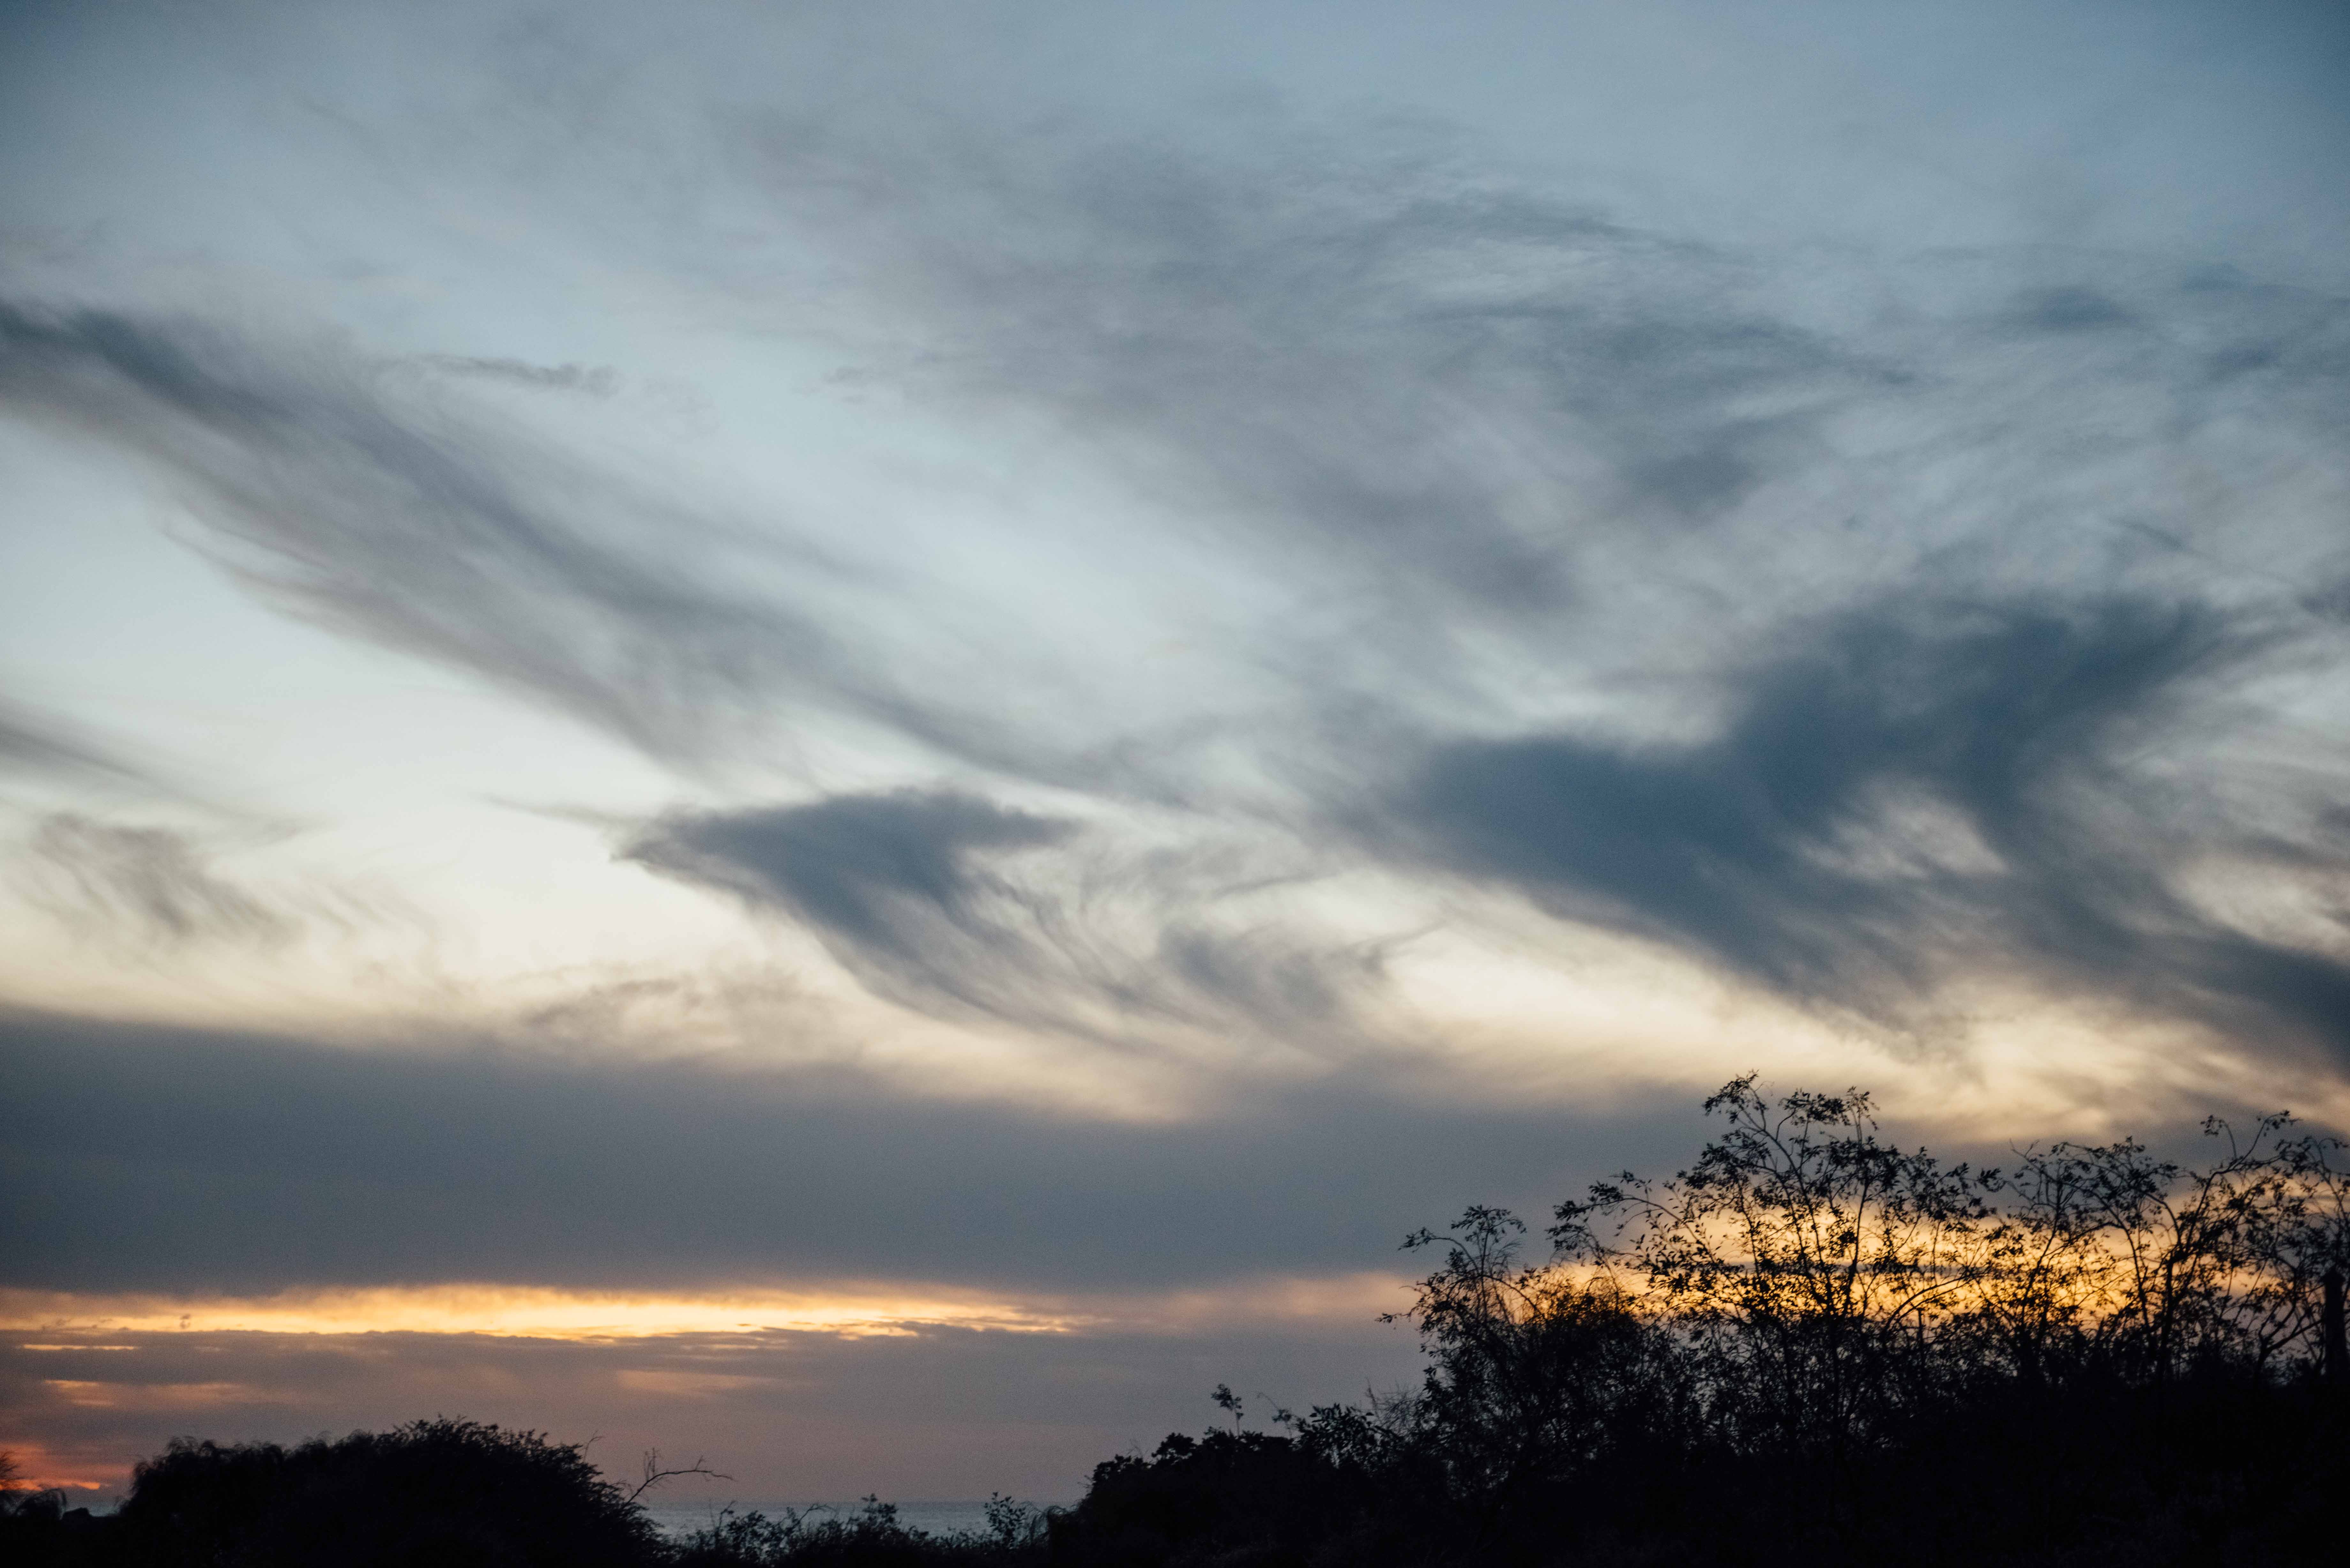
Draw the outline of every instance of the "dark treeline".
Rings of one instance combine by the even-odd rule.
[[[12,1562],[137,1568],[309,1568],[309,1564],[663,1564],[681,1568],[972,1563],[1181,1568],[1501,1563],[2199,1563],[2350,1537],[2341,1272],[2350,1262],[2350,1184],[2334,1139],[2295,1134],[2282,1116],[2242,1128],[2210,1122],[2210,1161],[2184,1168],[2132,1141],[2030,1149],[1997,1171],[1948,1164],[1883,1140],[1866,1095],[1762,1096],[1745,1078],[1706,1102],[1721,1127],[1688,1168],[1661,1182],[1625,1175],[1555,1209],[1539,1256],[1521,1219],[1487,1206],[1406,1242],[1433,1260],[1408,1312],[1428,1355],[1419,1387],[1267,1418],[1276,1430],[1246,1430],[1242,1401],[1219,1387],[1227,1426],[1099,1464],[1077,1506],[1042,1511],[998,1500],[984,1532],[941,1538],[905,1528],[879,1502],[855,1516],[730,1514],[682,1542],[660,1539],[630,1492],[599,1476],[577,1448],[467,1422],[438,1421],[296,1448],[181,1442],[140,1466],[120,1514],[98,1520],[19,1492],[0,1528]]]

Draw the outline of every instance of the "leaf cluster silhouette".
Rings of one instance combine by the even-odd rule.
[[[1404,1312],[1427,1353],[1420,1385],[1247,1427],[1243,1400],[1219,1385],[1226,1426],[1101,1462],[1075,1508],[1040,1511],[996,1498],[986,1531],[941,1537],[909,1528],[876,1499],[858,1512],[727,1513],[681,1542],[654,1532],[638,1498],[599,1477],[576,1445],[446,1419],[290,1449],[182,1441],[142,1465],[119,1517],[78,1520],[57,1498],[15,1493],[0,1529],[28,1563],[307,1568],[307,1564],[661,1564],[680,1568],[1046,1563],[1076,1568],[1411,1568],[1411,1564],[1817,1564],[1885,1558],[1908,1564],[2181,1563],[2343,1540],[2338,1499],[2350,1494],[2350,1360],[2343,1345],[2342,1275],[2350,1263],[2350,1179],[2339,1144],[2272,1115],[2243,1127],[2207,1121],[2213,1158],[2187,1167],[2131,1140],[2028,1148],[1997,1169],[1952,1165],[1884,1139],[1866,1093],[1766,1097],[1748,1076],[1705,1102],[1719,1128],[1689,1167],[1660,1181],[1625,1173],[1555,1207],[1537,1257],[1525,1220],[1487,1205],[1404,1243],[1433,1260]]]

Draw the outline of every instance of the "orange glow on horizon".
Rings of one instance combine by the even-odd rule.
[[[192,1299],[161,1295],[95,1295],[0,1290],[0,1330],[128,1334],[234,1332],[291,1334],[411,1333],[586,1340],[754,1332],[817,1332],[848,1335],[908,1333],[931,1325],[1049,1334],[1078,1326],[1077,1320],[1000,1301],[957,1293],[889,1292],[886,1287],[812,1293],[768,1290],[691,1296],[650,1293],[579,1292],[539,1287],[459,1283],[419,1286],[295,1291],[265,1297]],[[95,1349],[99,1346],[24,1344],[18,1349]]]
[[[19,1442],[12,1439],[0,1443],[0,1451],[7,1452],[17,1469],[7,1489],[19,1494],[47,1490],[93,1493],[111,1490],[120,1484],[116,1478],[98,1480],[69,1473],[73,1462],[36,1443]]]
[[[401,1333],[586,1341],[778,1333],[816,1333],[848,1337],[914,1334],[931,1328],[1054,1334],[1098,1330],[1182,1334],[1214,1322],[1369,1318],[1398,1304],[1399,1280],[1393,1275],[1360,1273],[1322,1278],[1286,1278],[1175,1292],[1014,1298],[945,1286],[847,1281],[818,1289],[741,1289],[706,1293],[587,1291],[473,1282],[286,1292],[268,1296],[193,1298],[152,1294],[93,1294],[0,1289],[0,1331],[29,1335],[16,1350],[43,1353],[137,1350],[121,1336],[206,1333],[332,1335]],[[76,1343],[75,1334],[109,1337],[107,1343]]]

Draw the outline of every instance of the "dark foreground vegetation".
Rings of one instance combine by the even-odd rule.
[[[1429,1355],[1421,1386],[1361,1403],[1267,1413],[1277,1432],[1245,1430],[1242,1401],[1219,1387],[1230,1427],[1101,1463],[1076,1507],[1040,1512],[1000,1499],[983,1532],[943,1538],[904,1528],[882,1503],[857,1514],[727,1515],[683,1542],[660,1539],[629,1491],[599,1475],[575,1445],[445,1419],[296,1448],[181,1442],[141,1466],[120,1514],[95,1519],[19,1491],[0,1519],[0,1562],[131,1568],[530,1567],[814,1568],[817,1565],[1052,1564],[1078,1568],[1332,1568],[1360,1564],[2148,1564],[2339,1554],[2350,1538],[2350,1368],[2343,1364],[2342,1272],[2350,1262],[2350,1185],[2333,1139],[2294,1135],[2281,1116],[2241,1129],[2210,1122],[2211,1162],[2181,1168],[2131,1141],[2027,1151],[2001,1171],[1947,1165],[1882,1141],[1864,1094],[1764,1098],[1741,1079],[1706,1104],[1724,1126],[1687,1170],[1659,1183],[1627,1175],[1555,1210],[1543,1256],[1527,1261],[1525,1224],[1502,1209],[1471,1208],[1450,1231],[1409,1239],[1435,1261],[1409,1311]]]

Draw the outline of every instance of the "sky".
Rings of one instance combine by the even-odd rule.
[[[726,1472],[674,1499],[1074,1497],[1094,1461],[1209,1421],[1219,1382],[1264,1417],[1413,1377],[1401,1236],[1477,1201],[1542,1210],[1596,1175],[1686,1159],[1713,1086],[1871,1087],[1896,1133],[1971,1152],[2289,1107],[2319,1129],[2350,1127],[2350,15],[2284,2],[951,5],[16,4],[0,5],[0,1430],[34,1476],[106,1497],[172,1435],[286,1439],[447,1413],[545,1429],[624,1472],[650,1448]]]

